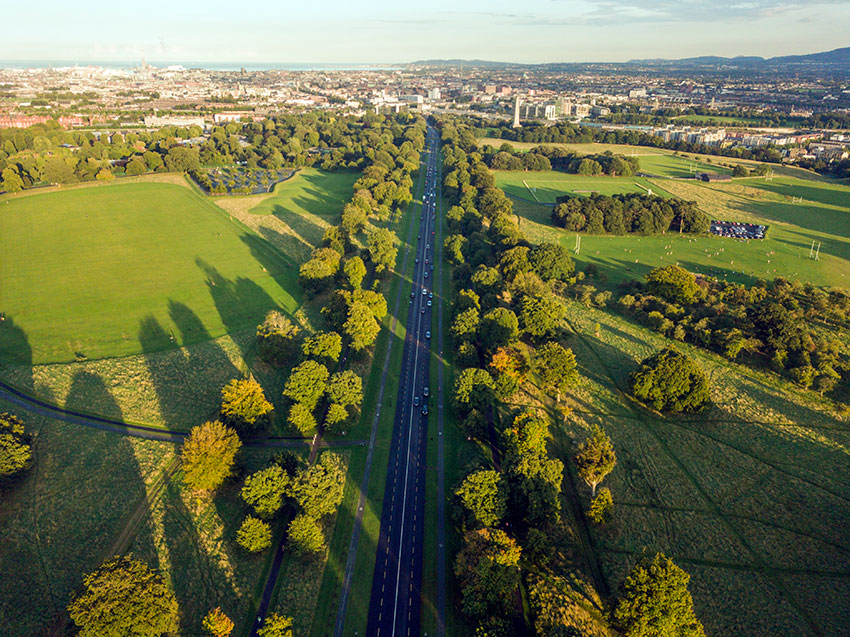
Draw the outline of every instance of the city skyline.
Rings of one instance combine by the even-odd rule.
[[[50,0],[37,18],[24,6],[7,7],[8,24],[14,24],[0,44],[0,61],[103,63],[140,61],[178,63],[245,65],[352,64],[392,64],[439,58],[481,59],[521,63],[572,62],[620,62],[638,58],[679,58],[703,55],[767,57],[818,52],[847,46],[846,28],[850,21],[850,5],[828,0],[801,7],[785,0],[722,1],[713,3],[636,0],[530,0],[520,8],[504,0],[455,3],[438,0],[428,12],[381,1],[362,7],[334,0],[324,4],[321,14],[310,6],[282,7],[256,1],[247,8],[222,20],[223,3],[182,2],[178,9],[162,0],[151,0],[142,12],[96,0],[83,10]]]

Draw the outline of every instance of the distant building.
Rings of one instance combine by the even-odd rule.
[[[518,94],[515,98],[514,113],[513,128],[517,128],[521,127],[520,118],[520,98]]]
[[[149,115],[144,117],[144,123],[147,128],[159,128],[167,126],[185,127],[194,126],[205,127],[205,123],[203,117],[175,116],[165,116]]]
[[[441,92],[440,88],[433,88],[428,90],[427,96],[430,101],[441,101]]]
[[[640,88],[638,89],[630,89],[628,95],[630,99],[640,98],[647,96],[647,90],[644,88]]]
[[[227,111],[214,114],[214,122],[217,124],[244,121],[254,121],[254,113],[251,111]]]

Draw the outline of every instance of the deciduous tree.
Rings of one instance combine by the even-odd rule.
[[[611,439],[600,427],[596,425],[591,432],[590,436],[579,445],[579,451],[575,458],[577,469],[580,476],[592,490],[592,494],[596,496],[596,487],[614,468],[616,464],[616,457]]]
[[[218,421],[209,421],[199,426],[193,427],[183,446],[181,454],[184,472],[184,480],[190,488],[200,491],[213,490],[220,486],[231,473],[235,457],[242,445],[235,431]]]
[[[271,546],[272,532],[271,526],[266,522],[258,518],[251,516],[247,516],[241,525],[237,532],[237,543],[249,552],[259,552],[264,550]]]
[[[266,400],[263,390],[260,384],[252,378],[240,380],[234,379],[222,389],[222,404],[221,413],[226,423],[243,432],[251,432],[263,425],[264,417],[274,409],[273,405]]]
[[[110,559],[83,579],[83,591],[73,599],[68,608],[72,620],[78,626],[81,637],[123,637],[131,635],[158,637],[177,628],[178,605],[174,595],[161,575],[153,571],[144,563],[129,556],[118,556]]]
[[[287,545],[297,552],[302,554],[317,553],[321,551],[324,545],[324,536],[321,528],[316,519],[304,514],[300,514],[293,519],[290,523],[287,530]]]

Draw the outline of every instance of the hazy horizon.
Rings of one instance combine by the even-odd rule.
[[[317,8],[311,5],[283,6],[260,0],[240,7],[236,14],[230,4],[189,0],[179,3],[151,0],[142,9],[93,0],[84,8],[48,0],[36,15],[28,5],[16,4],[6,8],[6,31],[0,46],[0,60],[35,62],[122,63],[137,62],[207,65],[394,65],[425,59],[476,59],[518,63],[621,62],[638,58],[681,58],[705,55],[770,57],[826,51],[848,45],[847,28],[850,23],[850,2],[822,0],[802,6],[786,0],[720,0],[711,3],[698,0],[530,0],[521,5],[503,0],[468,0],[462,3],[437,0],[426,11],[381,0],[363,6],[332,0]]]

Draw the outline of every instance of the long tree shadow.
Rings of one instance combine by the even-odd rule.
[[[221,387],[229,381],[242,375],[217,343],[213,341],[198,317],[185,305],[170,300],[169,312],[184,341],[191,336],[199,336],[203,342],[186,348],[163,351],[163,344],[173,344],[177,337],[168,333],[154,317],[148,316],[141,320],[138,336],[160,409],[160,413],[165,425],[172,429],[185,430],[199,424],[202,419],[216,417]]]
[[[4,635],[61,634],[70,621],[65,609],[73,593],[81,588],[83,576],[109,557],[109,549],[137,504],[145,498],[146,489],[138,458],[140,452],[149,461],[156,462],[168,450],[168,446],[152,442],[131,443],[127,437],[29,414],[21,414],[28,424],[41,424],[35,443],[34,464],[22,482],[4,496],[2,523],[3,547],[0,551],[0,570],[8,576],[0,579],[0,616]],[[65,409],[86,410],[94,400],[106,417],[121,420],[123,413],[99,375],[80,371],[73,378],[65,403]]]
[[[279,308],[278,304],[258,285],[248,278],[240,277],[233,281],[225,278],[215,267],[198,258],[196,262],[206,274],[208,287],[220,317],[228,332],[233,333],[255,327],[260,322],[267,311]],[[289,311],[295,309],[290,306]]]

